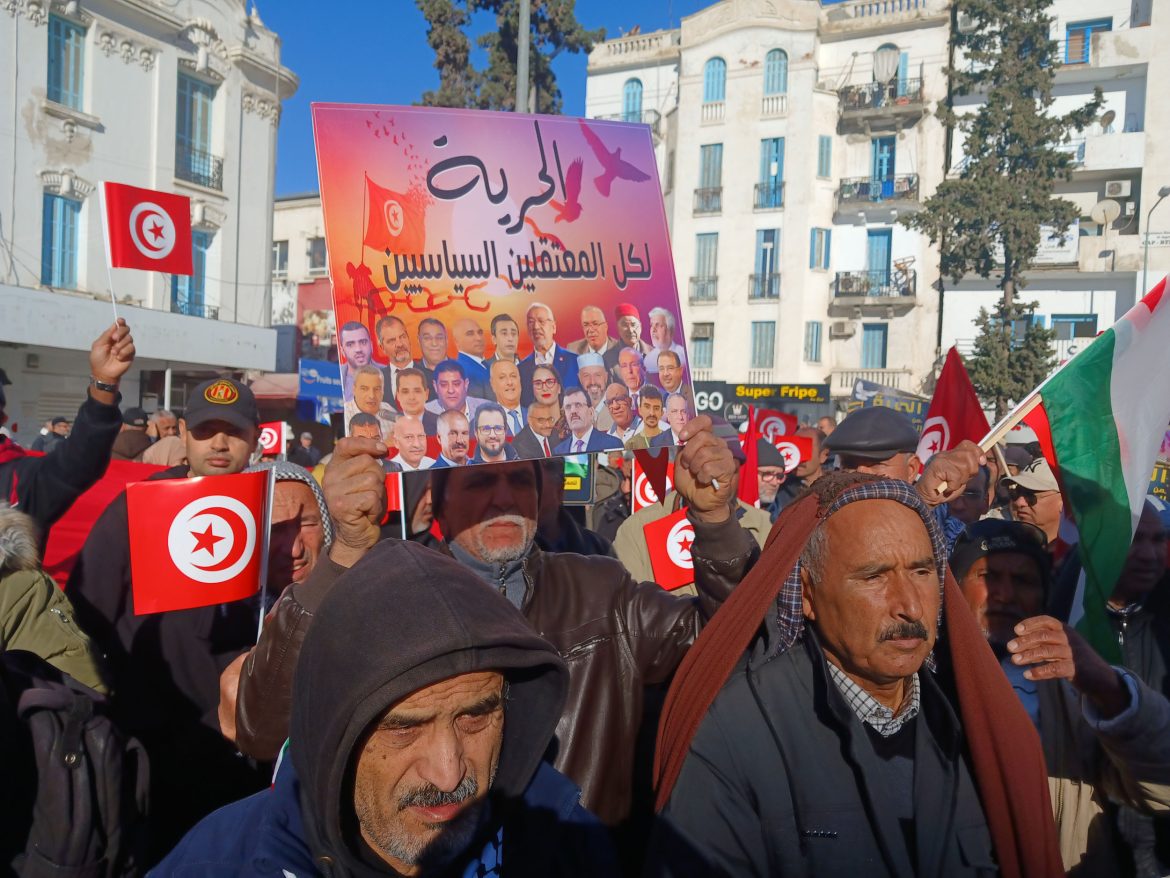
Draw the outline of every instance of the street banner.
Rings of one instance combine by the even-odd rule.
[[[259,442],[262,454],[266,456],[283,454],[285,445],[285,425],[283,421],[267,422],[260,424],[260,435]]]
[[[649,381],[693,398],[673,262],[650,132],[645,125],[454,109],[361,105],[314,104],[313,119],[348,433],[357,414],[373,416],[385,434],[399,418],[418,418],[428,436],[438,433],[438,415],[456,411],[466,416],[473,439],[504,426],[519,440],[486,460],[534,456],[540,440],[525,426],[531,402],[548,405],[559,421],[549,442],[554,455],[619,450],[622,441],[594,427],[598,400],[572,392],[588,383],[578,368],[602,371],[590,386],[623,379],[633,394]],[[659,354],[673,353],[679,368],[659,376]],[[428,398],[402,390],[422,384]]]
[[[191,276],[193,272],[193,258],[190,199],[185,196],[106,181],[103,188],[107,242],[109,266]]]
[[[953,346],[948,352],[925,419],[917,452],[918,459],[924,464],[936,453],[953,449],[965,439],[977,443],[990,431],[987,420],[961,358]]]
[[[672,590],[693,583],[694,575],[691,547],[694,540],[694,530],[683,508],[670,515],[644,526],[644,532],[655,580],[663,589]]]
[[[639,452],[635,450],[632,464],[631,501],[632,513],[652,505],[664,501],[666,496],[673,488],[674,463],[668,460],[665,469],[665,477],[661,494],[655,489],[652,478],[643,467],[639,457]],[[649,457],[652,464],[655,458]]]
[[[140,615],[226,603],[247,597],[260,591],[268,543],[267,509],[269,471],[253,473],[131,483],[126,490],[129,527],[132,588],[135,615]]]
[[[854,383],[850,399],[845,406],[847,413],[862,407],[887,407],[903,413],[911,422],[917,432],[922,433],[929,401],[922,397],[890,387],[858,378]]]

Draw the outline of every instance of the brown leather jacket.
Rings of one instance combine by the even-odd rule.
[[[528,589],[521,610],[533,628],[555,646],[571,670],[568,700],[556,733],[554,765],[582,788],[582,803],[610,826],[619,823],[630,811],[635,744],[643,708],[643,686],[668,680],[707,619],[715,612],[759,552],[757,542],[734,519],[719,525],[695,524],[694,554],[698,598],[677,597],[651,582],[636,583],[618,560],[544,551],[534,546],[523,566]],[[244,753],[260,759],[273,759],[287,736],[293,674],[297,656],[316,607],[344,569],[323,558],[307,582],[287,588],[268,618],[260,642],[244,664],[237,696],[237,744]]]

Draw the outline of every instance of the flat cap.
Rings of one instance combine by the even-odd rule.
[[[872,460],[885,460],[899,453],[911,453],[917,450],[919,436],[908,417],[890,408],[875,406],[854,410],[842,421],[825,441],[824,446],[831,453]]]

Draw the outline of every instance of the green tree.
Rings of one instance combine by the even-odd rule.
[[[998,417],[1006,413],[1009,400],[1019,398],[1005,392],[1006,376],[1018,374],[1029,390],[1047,375],[1043,372],[1022,373],[1010,362],[1023,355],[1010,336],[1011,322],[995,319],[1006,314],[1015,319],[1023,312],[1014,301],[1046,230],[1065,230],[1079,217],[1079,209],[1069,201],[1053,197],[1055,183],[1070,178],[1074,156],[1060,147],[1092,121],[1102,104],[1099,89],[1086,105],[1061,115],[1051,113],[1055,72],[1059,64],[1058,45],[1051,37],[1050,0],[956,0],[953,20],[965,24],[962,30],[954,28],[952,38],[960,62],[947,68],[953,96],[972,96],[983,101],[972,113],[956,114],[951,98],[937,110],[943,123],[965,135],[965,158],[956,178],[945,180],[917,213],[898,219],[940,245],[940,272],[955,282],[972,273],[984,278],[997,274],[1004,301],[984,330],[1001,333],[997,348],[1004,359],[1005,382],[987,380],[980,392],[994,399]]]
[[[514,110],[515,103],[519,10],[519,0],[415,0],[429,24],[428,40],[435,52],[435,66],[440,72],[439,90],[426,92],[421,100],[424,105],[469,107],[483,109]],[[589,52],[596,41],[604,40],[604,29],[588,31],[575,18],[575,0],[531,0],[530,87],[535,99],[530,104],[535,113],[560,113],[562,106],[561,94],[552,67],[552,60],[562,52]],[[497,27],[477,37],[476,44],[487,54],[487,66],[479,71],[471,64],[468,31],[477,12],[494,15]]]
[[[1033,319],[1036,303],[1022,303],[1015,299],[1009,307],[1003,300],[997,303],[992,314],[981,308],[976,323],[979,330],[972,355],[967,358],[968,373],[977,392],[984,400],[996,399],[998,420],[1007,413],[1008,401],[1019,401],[1046,377],[1056,365],[1053,347],[1055,332],[1035,323]]]

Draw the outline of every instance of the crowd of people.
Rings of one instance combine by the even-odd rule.
[[[0,861],[22,874],[530,876],[1009,875],[1165,875],[1170,868],[1170,583],[1164,506],[1150,498],[1106,609],[1122,659],[1110,665],[1068,622],[1080,577],[1078,549],[1061,527],[1062,498],[1052,470],[1033,443],[988,455],[969,441],[919,462],[917,432],[901,412],[873,407],[799,427],[813,451],[794,471],[761,439],[752,472],[733,426],[681,408],[662,368],[686,364],[656,332],[658,383],[646,383],[639,315],[618,309],[618,340],[597,308],[581,312],[585,351],[557,347],[551,309],[533,304],[525,323],[554,365],[514,360],[520,325],[500,315],[490,328],[497,349],[477,390],[466,364],[445,358],[447,327],[424,320],[417,341],[437,359],[411,364],[398,355],[402,325],[384,318],[377,332],[390,366],[370,368],[368,331],[341,327],[357,409],[325,459],[304,434],[287,460],[260,459],[258,406],[248,386],[222,377],[194,388],[182,413],[123,410],[118,386],[135,359],[129,328],[120,320],[93,343],[89,394],[52,453],[30,454],[0,435],[0,746],[26,702],[13,696],[9,658],[29,653],[86,693],[126,739],[140,742],[150,773],[140,775],[143,826],[125,805],[99,833],[52,815],[79,813],[65,791],[9,766],[7,776],[32,787],[27,813],[0,822]],[[273,472],[267,604],[260,597],[188,610],[136,615],[131,580],[160,574],[132,568],[124,491],[95,520],[63,591],[41,569],[44,538],[118,453],[143,459],[161,447],[157,480]],[[682,510],[692,531],[693,584],[669,591],[656,584],[646,526]],[[673,488],[659,503],[631,511],[633,449],[672,446]],[[599,452],[596,499],[587,512],[565,505],[562,453]],[[457,322],[451,329],[462,356],[484,360],[483,332]],[[400,509],[388,511],[387,469],[403,471]],[[77,843],[49,856],[47,824]],[[757,479],[759,502],[738,500],[740,478]]]

